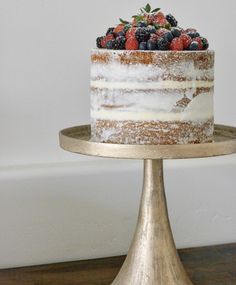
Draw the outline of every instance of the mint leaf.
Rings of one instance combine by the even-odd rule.
[[[151,10],[151,8],[150,4],[147,4],[144,9],[145,9],[145,10],[148,14]]]
[[[160,8],[155,8],[157,9],[154,9],[150,12],[152,13],[157,12],[162,9]]]
[[[122,24],[129,24],[129,22],[124,20],[120,18],[121,19],[119,19]]]

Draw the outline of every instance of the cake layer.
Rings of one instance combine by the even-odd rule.
[[[91,127],[92,135],[91,140],[96,141],[109,143],[128,144],[189,144],[209,142],[213,141],[213,118],[201,123],[183,122],[175,121],[171,122],[149,121],[135,121],[129,120],[125,121],[107,120],[93,120]]]
[[[91,106],[92,132],[95,140],[112,141],[118,141],[122,143],[167,143],[191,143],[208,141],[212,139],[213,131],[213,102],[214,80],[214,51],[186,51],[182,52],[162,51],[134,51],[92,50],[91,80]],[[149,130],[146,134],[146,138],[142,137],[141,141],[134,138],[139,136],[143,128],[148,126]],[[109,139],[103,139],[103,129],[106,135],[113,132]],[[186,138],[182,135],[186,131]]]

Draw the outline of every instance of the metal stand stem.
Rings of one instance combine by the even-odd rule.
[[[148,159],[144,161],[144,177],[143,190],[140,207],[138,221],[135,234],[126,259],[119,273],[111,285],[193,285],[188,277],[180,260],[176,249],[171,230],[168,215],[163,179],[163,159],[152,160]]]

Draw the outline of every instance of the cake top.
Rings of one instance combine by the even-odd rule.
[[[196,29],[191,28],[185,29],[179,26],[175,17],[171,14],[164,15],[160,8],[152,9],[149,3],[145,7],[141,8],[139,14],[132,16],[131,21],[126,21],[120,18],[120,23],[115,27],[109,27],[105,35],[97,38],[96,42],[98,48],[104,49],[121,50],[158,50],[162,51],[164,50],[179,51],[188,50],[192,51],[201,50],[207,50],[209,46],[208,41],[204,36],[203,38]]]

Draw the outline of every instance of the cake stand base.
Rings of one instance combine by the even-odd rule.
[[[193,285],[186,273],[178,255],[173,238],[169,221],[164,187],[163,178],[163,163],[162,159],[154,160],[144,160],[144,174],[143,191],[140,206],[138,221],[134,237],[126,259],[119,273],[111,285]]]
[[[111,285],[193,285],[185,271],[177,253],[170,226],[164,189],[163,176],[163,159],[176,159],[205,157],[209,157],[236,153],[236,128],[222,125],[214,125],[214,139],[212,143],[189,145],[136,145],[114,144],[93,142],[91,139],[91,129],[90,125],[84,125],[65,129],[60,132],[60,144],[62,148],[68,151],[81,154],[104,157],[119,158],[140,159],[144,160],[144,177],[143,190],[140,207],[138,221],[135,234],[129,251],[126,259],[119,273]]]

